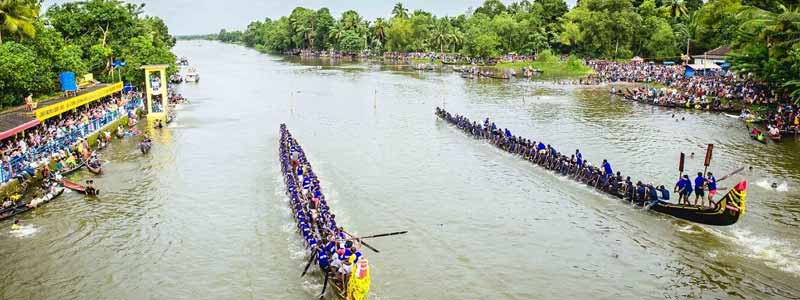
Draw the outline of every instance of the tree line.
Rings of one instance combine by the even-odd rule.
[[[78,76],[91,72],[100,81],[124,81],[139,84],[144,82],[144,76],[139,67],[146,64],[170,64],[170,71],[175,72],[175,57],[171,50],[175,42],[163,20],[157,17],[145,16],[143,12],[144,4],[136,5],[116,0],[90,0],[54,5],[41,12],[42,0],[0,0],[0,106],[18,105],[27,94],[42,95],[58,91],[58,74],[65,71],[72,71]],[[114,69],[114,61],[124,61],[126,66]]]
[[[582,0],[571,10],[563,0],[524,0],[506,5],[498,0],[486,0],[481,6],[456,16],[437,16],[422,10],[410,10],[401,3],[395,5],[387,18],[365,19],[353,10],[346,11],[337,18],[326,8],[315,10],[297,6],[288,16],[251,22],[243,32],[222,30],[211,38],[226,42],[237,42],[264,52],[280,52],[292,49],[334,50],[346,53],[361,53],[380,54],[387,51],[412,52],[442,52],[457,53],[471,57],[496,57],[507,53],[536,54],[548,49],[555,53],[571,53],[585,58],[624,59],[636,56],[658,61],[680,61],[684,53],[693,56],[723,45],[731,46],[733,50],[729,59],[735,70],[752,74],[780,93],[798,91],[794,95],[800,97],[800,80],[796,80],[800,67],[799,37],[800,11],[797,0]]]

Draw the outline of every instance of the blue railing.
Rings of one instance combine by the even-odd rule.
[[[4,183],[21,174],[26,171],[30,176],[34,174],[34,170],[29,166],[31,161],[39,161],[46,157],[50,157],[55,152],[68,148],[80,139],[93,133],[110,123],[114,122],[123,116],[127,116],[137,108],[141,107],[142,103],[141,99],[137,98],[128,102],[124,107],[126,113],[122,114],[118,111],[114,111],[106,112],[102,118],[90,120],[89,124],[83,124],[75,126],[70,132],[63,136],[50,141],[38,147],[30,149],[24,154],[13,157],[8,162],[4,161],[0,163],[0,183]]]

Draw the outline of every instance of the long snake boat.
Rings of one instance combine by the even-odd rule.
[[[624,180],[619,171],[614,175],[609,164],[607,168],[603,167],[594,167],[588,161],[582,160],[582,156],[578,150],[575,156],[569,157],[558,152],[551,145],[512,135],[508,129],[501,130],[487,118],[483,125],[479,124],[459,115],[454,115],[437,107],[435,113],[438,117],[455,126],[474,138],[485,139],[498,148],[507,152],[520,156],[524,159],[562,176],[566,176],[574,180],[588,185],[611,196],[648,207],[654,211],[693,222],[710,225],[723,226],[735,224],[744,213],[745,209],[747,182],[743,180],[736,185],[712,207],[669,203],[659,198],[657,194],[648,191],[659,191],[657,186],[644,184],[640,182],[633,186],[629,176]]]
[[[615,95],[621,96],[625,99],[633,102],[637,102],[642,104],[662,107],[675,109],[698,110],[713,112],[733,113],[737,113],[741,112],[741,107],[736,106],[724,107],[713,107],[709,104],[685,102],[686,103],[660,102],[655,102],[651,99],[644,97],[636,96],[630,88],[623,91],[621,90],[611,93]]]
[[[362,300],[366,298],[370,285],[370,274],[368,260],[359,252],[360,244],[359,239],[347,234],[342,227],[336,225],[335,215],[331,212],[320,187],[319,182],[308,161],[302,148],[286,128],[285,124],[280,124],[280,140],[279,155],[287,195],[292,213],[297,225],[297,230],[305,242],[306,249],[310,256],[309,266],[313,261],[318,269],[312,272],[317,274],[323,279],[323,289],[321,297],[325,295],[325,290],[330,279],[336,297],[340,299],[355,300]]]

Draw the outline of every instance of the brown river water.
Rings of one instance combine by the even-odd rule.
[[[179,42],[174,52],[188,58],[201,74],[201,81],[178,88],[192,102],[179,108],[177,121],[154,134],[154,145],[150,155],[141,156],[133,139],[115,142],[101,154],[108,162],[101,177],[83,171],[72,178],[93,178],[103,193],[94,200],[72,192],[21,218],[26,227],[20,232],[9,232],[10,222],[0,223],[0,299],[314,299],[322,285],[317,276],[299,277],[306,260],[287,205],[277,154],[278,125],[285,122],[306,151],[340,224],[356,235],[408,230],[409,234],[371,240],[381,253],[364,252],[372,264],[372,299],[800,299],[800,147],[797,141],[763,145],[751,141],[742,122],[721,114],[669,110],[625,101],[608,95],[606,87],[574,87],[543,81],[466,80],[451,72],[426,72],[368,63],[336,63],[266,55],[240,46],[203,41]],[[697,153],[686,165],[691,173],[701,170],[705,143],[716,144],[711,170],[718,178],[742,165],[754,168],[719,184],[728,187],[743,177],[750,181],[746,214],[737,225],[722,228],[697,225],[637,208],[552,174],[461,133],[433,115],[434,107],[441,106],[476,120],[488,117],[514,133],[549,143],[567,153],[579,147],[589,161],[609,160],[615,169],[633,177],[672,186],[677,175],[678,152]]]

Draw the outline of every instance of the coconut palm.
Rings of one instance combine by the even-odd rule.
[[[408,9],[404,7],[402,3],[399,2],[394,5],[392,12],[393,17],[406,19],[409,17],[408,14]]]
[[[662,5],[668,9],[671,17],[676,18],[685,15],[688,13],[685,0],[663,0]]]
[[[678,36],[686,40],[686,47],[685,58],[689,59],[690,52],[690,48],[691,40],[694,39],[699,26],[697,19],[697,14],[698,13],[694,12],[689,15],[685,22],[680,23],[675,25],[675,30]]]
[[[449,41],[448,36],[448,23],[444,20],[436,23],[431,32],[431,44],[439,48],[440,52],[444,52],[444,48],[447,46]]]
[[[387,24],[383,18],[377,18],[373,24],[371,29],[374,40],[380,41],[381,46],[385,41],[386,36],[385,32]]]
[[[449,27],[449,31],[447,36],[449,41],[448,42],[449,44],[452,48],[452,52],[456,52],[456,49],[462,46],[464,41],[464,37],[462,32],[457,28],[453,26]]]
[[[34,22],[38,16],[39,10],[39,3],[34,0],[0,0],[0,43],[2,43],[2,32],[5,31],[12,34],[20,34],[31,38],[35,36],[36,32]]]
[[[328,37],[334,47],[338,47],[339,42],[343,36],[346,30],[343,27],[342,22],[336,22],[333,27],[331,27],[328,33]]]

